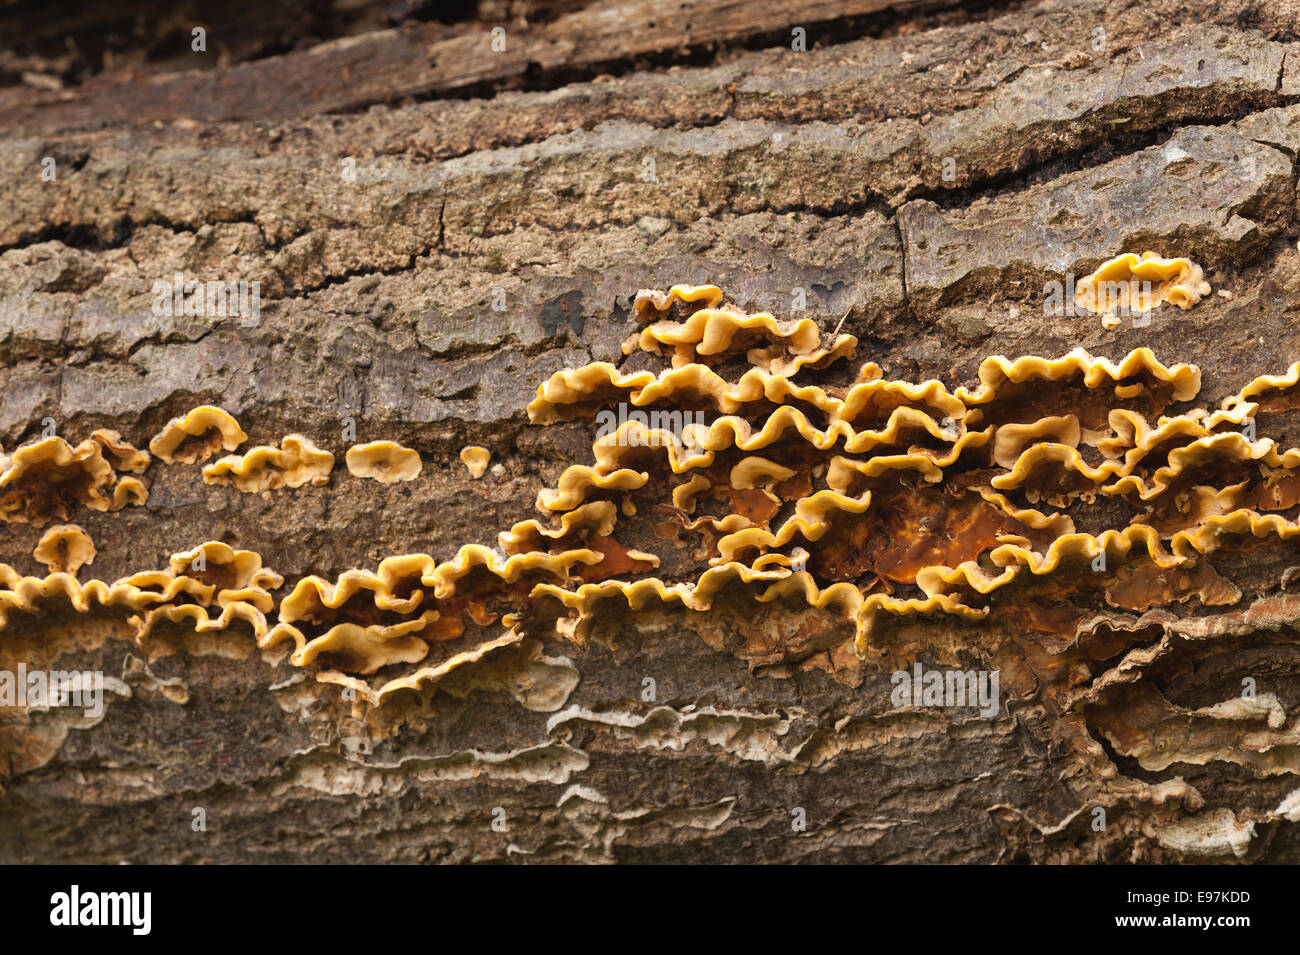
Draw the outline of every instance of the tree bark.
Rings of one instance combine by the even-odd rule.
[[[46,45],[7,50],[16,84],[0,89],[0,447],[10,454],[52,432],[74,446],[106,427],[137,448],[200,404],[224,408],[249,435],[239,454],[297,432],[336,456],[329,483],[251,493],[204,481],[200,464],[150,462],[146,504],[69,513],[98,549],[80,581],[122,579],[211,540],[255,553],[281,577],[267,620],[307,574],[327,580],[405,553],[445,560],[528,519],[567,466],[592,463],[593,418],[534,425],[525,409],[552,374],[598,362],[663,369],[624,350],[638,290],[716,284],[737,307],[856,336],[856,360],[809,372],[807,382],[846,389],[863,360],[878,363],[885,378],[972,388],[987,357],[1062,356],[1078,346],[1118,363],[1137,348],[1200,369],[1200,392],[1163,413],[1215,408],[1260,375],[1283,375],[1300,357],[1295,157],[1300,153],[1300,52],[1294,3],[1070,0],[1006,4],[827,2],[658,4],[603,0],[591,3],[486,4],[461,22],[327,19],[296,35],[251,20],[218,65],[219,22],[207,24],[211,52],[160,56],[122,68],[59,60]],[[1238,538],[1198,561],[1195,582],[1163,577],[1138,605],[1070,581],[1058,592],[1016,590],[980,626],[936,616],[906,621],[855,653],[853,624],[831,610],[729,594],[709,608],[598,612],[585,642],[557,627],[501,644],[504,622],[474,623],[448,651],[482,653],[439,679],[368,704],[239,624],[202,633],[174,621],[143,637],[126,615],[48,603],[12,611],[0,637],[0,667],[103,671],[102,716],[56,707],[0,707],[0,862],[1300,862],[1300,606],[1289,537]],[[1164,304],[1146,325],[1044,308],[1049,284],[1146,249],[1199,263],[1214,292],[1186,311]],[[991,719],[970,708],[896,704],[897,674],[916,668],[1000,673],[1000,707]],[[256,281],[261,307],[253,320],[157,312],[157,282]],[[695,581],[706,567],[652,507],[619,520],[619,545],[657,554],[665,582]],[[392,485],[355,477],[343,464],[350,445],[386,439],[419,452],[421,477]],[[0,557],[20,576],[45,577],[32,553],[50,523],[0,522]],[[1257,420],[1280,452],[1300,442],[1300,422],[1282,401]],[[1071,511],[1082,533],[1125,526],[1104,495]],[[459,458],[468,445],[492,452],[487,474],[476,479]],[[1226,465],[1213,487],[1245,479]]]

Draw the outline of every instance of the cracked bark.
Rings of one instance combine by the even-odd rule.
[[[0,447],[39,436],[46,416],[73,439],[108,426],[141,446],[171,418],[205,402],[230,410],[258,444],[303,431],[342,459],[342,420],[355,420],[358,441],[390,438],[421,452],[424,480],[387,487],[336,471],[330,486],[249,495],[202,483],[195,468],[154,468],[148,507],[75,515],[99,546],[94,575],[110,581],[210,538],[258,551],[289,583],[419,551],[441,557],[532,515],[536,491],[591,454],[586,423],[530,428],[523,408],[551,372],[596,360],[620,363],[636,290],[709,281],[746,308],[784,315],[796,287],[821,328],[850,331],[890,376],[968,383],[987,354],[1059,356],[1077,345],[1117,360],[1139,346],[1203,369],[1202,397],[1212,402],[1299,359],[1296,194],[1300,115],[1293,6],[1276,2],[1046,1],[1018,6],[866,3],[693,4],[707,26],[648,25],[646,3],[579,3],[522,31],[502,61],[484,52],[491,21],[409,24],[283,53],[154,81],[111,69],[64,90],[0,88]],[[947,629],[835,674],[761,656],[724,612],[699,625],[668,613],[608,628],[591,645],[531,640],[493,664],[396,705],[360,711],[244,636],[181,641],[152,658],[106,621],[69,621],[0,645],[0,661],[100,669],[116,680],[102,721],[84,726],[53,711],[0,725],[0,857],[5,861],[942,861],[1300,861],[1294,802],[1300,688],[1286,564],[1244,558],[1218,567],[1243,592],[1239,607],[1189,610],[1074,689],[1069,720],[1030,694],[985,721],[960,711],[890,706],[892,668],[987,659],[988,650]],[[1042,313],[1042,283],[1138,245],[1196,258],[1221,295],[1141,329]],[[151,313],[152,282],[176,274],[260,281],[259,325]],[[0,559],[31,574],[38,527],[0,523]],[[1245,675],[1259,678],[1281,711],[1218,712]],[[475,482],[456,457],[470,443],[490,448],[501,470]],[[1264,756],[1242,754],[1241,732],[1278,729]],[[792,53],[788,29],[803,24],[822,45]],[[376,67],[364,83],[338,73],[365,54]],[[776,642],[806,622],[760,620]],[[208,833],[190,831],[193,807],[206,808]],[[42,157],[55,156],[58,180],[41,180]],[[806,810],[807,831],[791,830],[792,808]],[[1107,808],[1106,831],[1089,827],[1096,806]]]

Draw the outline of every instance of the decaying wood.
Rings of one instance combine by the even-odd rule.
[[[442,24],[418,24],[327,43],[294,55],[252,62],[216,73],[98,83],[89,90],[45,97],[25,97],[0,115],[4,127],[46,132],[106,124],[126,125],[183,119],[212,122],[237,119],[273,121],[302,115],[349,110],[409,97],[453,93],[457,90],[621,62],[778,32],[853,16],[955,5],[956,0],[823,0],[793,5],[775,0],[697,0],[667,5],[649,0],[603,0],[545,23],[502,32],[497,47],[489,29],[459,31],[453,36]]]
[[[148,504],[70,514],[97,549],[81,576],[113,581],[212,539],[255,552],[286,581],[277,600],[309,573],[328,579],[402,553],[449,556],[535,515],[536,492],[591,455],[592,421],[530,426],[525,408],[552,373],[601,360],[641,368],[623,353],[637,290],[716,283],[740,309],[802,316],[859,338],[858,361],[875,360],[888,378],[971,386],[985,357],[1061,356],[1078,346],[1116,361],[1138,348],[1199,367],[1205,407],[1299,361],[1296,184],[1300,112],[1296,6],[1282,2],[1045,1],[961,9],[947,2],[652,3],[557,4],[534,24],[490,13],[464,23],[409,22],[225,66],[161,74],[110,69],[60,90],[20,84],[0,90],[0,448],[9,453],[53,427],[73,445],[106,427],[137,448],[198,404],[225,408],[250,436],[240,453],[302,433],[337,459],[329,483],[250,492],[202,481],[200,465],[150,463]],[[861,658],[823,653],[840,625],[817,611],[645,615],[604,626],[584,645],[556,635],[505,648],[481,667],[378,707],[350,700],[244,634],[160,634],[140,645],[122,620],[63,616],[0,631],[0,664],[100,670],[111,680],[102,719],[0,708],[0,857],[7,861],[832,861],[887,862],[1299,861],[1295,722],[1300,716],[1293,554],[1279,545],[1213,560],[1239,600],[1126,610],[1098,603],[1125,641],[1080,663],[1053,631],[1014,660],[1003,642],[934,620]],[[1045,284],[1146,248],[1199,262],[1215,292],[1186,312],[1164,305],[1146,326],[1044,310]],[[997,715],[890,703],[896,669],[987,666],[995,657],[1017,683]],[[259,283],[258,321],[156,312],[154,284],[176,276]],[[419,451],[421,476],[392,484],[354,477],[342,464],[351,444],[385,440]],[[44,526],[0,522],[0,560],[31,576]],[[492,464],[477,478],[460,459],[468,445],[488,449]],[[1265,703],[1224,708],[1252,678]],[[1284,448],[1300,442],[1281,410],[1271,433]],[[788,48],[794,25],[821,39],[804,53]],[[505,25],[506,52],[492,53],[490,27]]]

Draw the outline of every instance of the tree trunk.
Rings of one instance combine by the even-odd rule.
[[[983,2],[483,2],[445,23],[425,3],[321,5],[286,23],[254,6],[231,27],[195,8],[122,45],[108,3],[64,31],[30,5],[5,13],[13,40],[0,62],[0,445],[11,457],[0,497],[0,670],[102,672],[103,712],[15,699],[0,709],[0,862],[961,862],[1300,861],[1300,596],[1295,593],[1300,407],[1286,380],[1243,388],[1300,360],[1296,163],[1300,136],[1300,50],[1291,0]],[[693,510],[663,448],[605,448],[645,485],[581,490],[613,515],[560,546],[560,507],[542,507],[568,467],[594,464],[599,411],[641,408],[622,385],[526,410],[555,373],[608,361],[623,375],[666,372],[673,353],[736,387],[751,367],[823,392],[725,401],[681,384],[644,408],[763,422],[787,404],[826,434],[855,381],[941,382],[880,392],[878,433],[897,404],[933,425],[851,452],[842,441],[875,428],[863,415],[828,449],[793,431],[749,450],[783,468],[745,487],[735,446],[721,450]],[[1073,308],[1076,284],[1109,258],[1148,251],[1201,266],[1210,294],[1110,321]],[[845,467],[893,454],[906,476],[850,473],[833,520],[726,560],[722,516],[739,514],[775,539]],[[137,449],[204,404],[232,415],[246,442],[205,431],[134,472],[91,434],[109,428]],[[719,287],[734,314],[772,313],[715,351],[683,332],[702,303],[635,296],[677,285]],[[335,456],[325,483],[277,486],[297,472],[243,457],[239,478],[204,467],[294,434]],[[34,557],[43,534],[75,523],[97,548],[73,586]],[[347,449],[382,440],[415,450],[420,475],[390,483],[353,474]],[[959,670],[997,695],[987,708],[903,691]],[[388,557],[423,554],[414,576],[364,577]],[[245,312],[220,316],[205,283],[220,280]],[[1014,363],[1024,355],[1057,359],[1080,347],[1102,362]],[[1163,443],[1141,439],[1163,416],[1186,416]],[[856,351],[795,367],[848,334]],[[90,586],[156,569],[113,597]],[[481,478],[461,458],[469,446],[491,453]],[[815,345],[798,345],[797,320],[816,323]]]

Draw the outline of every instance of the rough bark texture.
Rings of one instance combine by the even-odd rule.
[[[198,465],[151,463],[147,505],[71,514],[99,549],[83,576],[114,581],[211,539],[256,552],[292,585],[415,552],[442,559],[536,514],[533,500],[572,463],[591,464],[592,420],[533,426],[524,408],[554,371],[621,358],[638,289],[715,283],[740,307],[788,318],[795,289],[822,330],[851,333],[889,378],[971,385],[988,355],[1059,357],[1077,346],[1118,361],[1135,348],[1200,367],[1205,407],[1300,359],[1296,189],[1300,134],[1300,8],[1288,0],[1066,0],[1019,4],[827,2],[570,2],[484,5],[454,24],[371,4],[287,26],[245,20],[217,65],[222,23],[207,22],[210,53],[188,55],[188,19],[165,50],[123,65],[63,50],[35,8],[4,14],[31,27],[0,64],[15,84],[0,90],[0,444],[7,453],[53,426],[73,444],[106,427],[138,446],[197,404],[220,405],[261,445],[301,432],[339,458],[329,484],[251,493],[203,482]],[[1213,567],[1241,593],[1236,603],[1172,602],[1152,619],[1132,613],[1113,647],[1075,652],[1079,633],[1036,623],[1041,595],[1021,598],[1031,640],[933,618],[908,627],[862,659],[841,650],[854,628],[822,610],[738,603],[699,613],[652,610],[598,620],[587,643],[536,634],[436,683],[371,704],[353,702],[238,626],[205,635],[165,627],[140,642],[124,618],[62,611],[13,617],[0,636],[0,666],[100,669],[112,679],[102,720],[58,710],[0,709],[0,861],[1157,862],[1192,860],[1300,862],[1300,651],[1293,543],[1229,549]],[[1044,310],[1044,284],[1146,248],[1196,260],[1217,293],[1185,312],[1164,305],[1146,328]],[[1000,715],[891,704],[892,671],[925,667],[999,667],[1005,693]],[[153,284],[175,275],[260,281],[259,322],[155,314]],[[420,452],[422,477],[393,485],[355,478],[342,465],[348,420],[359,441],[391,439]],[[0,522],[0,559],[31,576],[42,526]],[[623,543],[662,553],[664,578],[691,579],[689,561],[633,521]],[[457,457],[467,444],[489,448],[495,467],[475,480]],[[1224,710],[1250,676],[1266,704]],[[1282,411],[1268,433],[1284,448],[1300,442]],[[789,49],[795,26],[807,29],[808,51]],[[491,51],[494,25],[506,27],[507,51]],[[481,644],[501,635],[499,622],[473,631]]]

